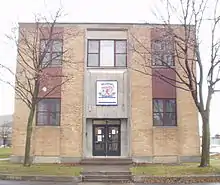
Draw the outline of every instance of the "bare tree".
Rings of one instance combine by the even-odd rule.
[[[214,6],[212,10],[212,16],[207,18],[204,16],[208,9],[208,4],[214,4],[209,0],[184,0],[173,1],[171,0],[161,0],[161,7],[166,7],[167,15],[167,20],[162,15],[163,24],[157,27],[161,31],[160,38],[151,41],[152,43],[151,47],[147,47],[143,41],[132,35],[132,39],[138,44],[131,44],[131,48],[137,55],[141,57],[142,61],[135,61],[140,67],[132,67],[132,69],[145,75],[150,75],[160,79],[174,87],[179,88],[190,93],[197,109],[201,116],[202,120],[202,150],[200,167],[205,167],[210,165],[210,156],[209,152],[210,144],[210,106],[213,94],[218,91],[216,87],[220,80],[219,72],[220,74],[220,38],[218,32],[217,32],[220,27],[220,15],[218,15],[219,1],[215,0]],[[211,39],[210,43],[206,43],[208,46],[206,51],[209,59],[204,59],[200,50],[201,46],[201,41],[200,34],[204,21],[208,21],[211,25],[210,27]],[[175,73],[176,78],[171,78],[161,73],[159,70],[154,73],[149,72],[149,68],[154,70],[157,65],[163,66]],[[154,48],[158,46],[157,40],[160,42],[158,47],[168,46],[167,53],[173,54],[170,58],[166,58],[160,53],[156,53]],[[181,25],[172,25],[171,20],[175,15],[180,24]],[[178,3],[178,5],[173,6],[173,3]],[[146,57],[146,55],[150,55],[152,57]],[[157,17],[159,14],[154,12]],[[196,74],[196,68],[198,69]]]
[[[12,128],[12,124],[9,122],[4,122],[0,127],[0,136],[3,142],[3,146],[5,147],[8,139],[9,139],[10,136],[11,138]]]
[[[55,16],[51,16],[49,21],[45,16],[37,15],[35,22],[20,28],[18,32],[19,37],[17,39],[16,32],[11,36],[7,36],[16,44],[17,50],[17,69],[16,73],[6,66],[0,64],[0,67],[6,70],[15,76],[15,86],[10,82],[5,79],[0,79],[5,83],[11,86],[15,89],[16,97],[25,103],[29,110],[29,114],[27,122],[27,130],[25,147],[24,166],[30,166],[32,162],[30,158],[31,142],[32,133],[35,113],[37,104],[45,97],[54,93],[59,89],[61,89],[61,86],[68,81],[73,78],[71,75],[64,75],[59,71],[54,71],[46,70],[50,67],[53,66],[54,69],[63,65],[68,65],[68,63],[73,62],[65,59],[68,51],[63,48],[62,43],[65,41],[59,38],[63,34],[63,30],[56,26],[58,20],[62,15],[61,8],[56,12]],[[54,84],[48,84],[46,83],[51,80],[57,82]],[[43,90],[44,92],[39,99],[39,92]],[[78,33],[68,35],[71,37],[75,37]],[[44,86],[46,84],[49,86]]]

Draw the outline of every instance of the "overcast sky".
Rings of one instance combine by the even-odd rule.
[[[59,21],[66,22],[160,22],[152,13],[152,9],[156,7],[161,11],[159,4],[160,0],[113,0],[109,1],[101,0],[35,0],[7,0],[0,2],[0,20],[1,24],[0,35],[0,62],[6,64],[14,69],[16,62],[16,48],[6,39],[5,34],[10,33],[12,28],[16,25],[17,22],[28,22],[33,21],[34,13],[39,13],[44,14],[49,12],[54,13],[61,5],[66,15]],[[5,114],[13,114],[14,95],[13,90],[0,82],[0,115]],[[218,105],[220,102],[220,93],[214,96],[212,107],[211,122],[211,130],[212,134],[220,133],[219,110]],[[204,27],[201,34],[201,38],[207,39],[207,32]],[[202,51],[204,58],[206,55],[206,47],[202,46]],[[205,27],[207,28],[208,24]]]

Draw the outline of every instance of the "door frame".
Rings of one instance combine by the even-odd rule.
[[[118,127],[118,139],[117,144],[118,142],[118,148],[117,152],[112,152],[108,150],[110,149],[106,148],[108,149],[106,151],[108,155],[105,156],[121,156],[121,125],[115,124],[109,124],[107,125],[106,126],[107,134],[109,134],[109,128],[112,127]],[[115,143],[113,142],[109,142],[109,140],[106,141],[107,145],[107,148],[108,146],[108,143]],[[117,153],[117,155],[114,155],[114,153]],[[107,138],[109,139],[108,136]]]
[[[93,157],[106,157],[121,156],[121,120],[119,119],[94,119],[92,121],[92,153]],[[110,126],[115,127],[113,126],[118,127],[118,155],[107,155],[107,151],[108,151],[107,147],[108,140],[106,140],[108,137],[107,133],[108,131],[108,127],[112,127]],[[95,139],[96,141],[95,128],[98,126],[104,126],[105,128],[105,133],[103,134],[105,134],[104,138],[105,136],[104,146],[105,148],[104,155],[94,155],[95,151],[94,146],[95,148]],[[101,120],[105,123],[99,124],[93,122],[97,120]],[[116,123],[108,123],[108,120],[110,121],[111,120],[111,121],[116,120],[120,122]]]

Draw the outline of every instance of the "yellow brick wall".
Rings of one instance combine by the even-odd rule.
[[[64,50],[67,49],[68,51],[65,55],[64,61],[65,60],[67,61],[63,67],[63,74],[67,75],[72,79],[63,85],[62,90],[62,101],[61,105],[62,109],[61,118],[61,156],[81,157],[82,151],[82,136],[83,114],[83,99],[84,93],[83,89],[84,83],[83,78],[84,80],[84,65],[85,45],[84,47],[85,41],[85,32],[83,29],[67,27],[65,28],[64,39],[65,41],[64,46]]]
[[[134,70],[139,70],[144,71],[140,64],[143,64],[143,59],[140,55],[135,52],[131,50],[129,53],[130,60],[128,62],[130,68],[131,92],[131,138],[132,144],[131,142],[132,154],[134,156],[152,156],[152,98],[152,87],[151,76],[145,75],[140,73]],[[134,47],[144,52],[146,52],[145,48],[140,48],[140,46],[135,38],[139,38],[146,48],[150,48],[150,30],[142,28],[132,28],[129,32],[129,41],[132,46],[131,49]],[[148,73],[152,73],[151,72],[150,68],[146,69]],[[149,55],[146,57],[150,57]]]
[[[177,116],[178,118],[177,122],[179,130],[178,137],[179,135],[179,151],[182,156],[189,156],[200,155],[200,146],[199,131],[198,116],[198,112],[190,92],[188,92],[179,88],[177,90]],[[187,76],[186,75],[182,67],[181,67],[184,63],[183,59],[180,65],[179,62],[176,62],[176,67],[179,73],[185,76]],[[180,35],[184,35],[184,33],[183,28],[179,27],[175,29],[175,33]],[[193,50],[189,50],[189,58],[193,58]],[[196,65],[193,65],[193,69],[196,77]],[[186,88],[183,84],[181,87]],[[179,56],[179,54],[176,55]]]
[[[151,74],[151,70],[146,68],[146,72],[141,65],[146,59],[149,64],[150,55],[147,54],[145,59],[133,51],[130,51],[131,65],[130,73],[131,77],[131,94],[132,98],[131,100],[132,108],[131,106],[132,150],[132,156],[199,156],[199,135],[197,111],[191,96],[189,92],[177,88],[176,92],[177,94],[177,127],[152,127],[152,85],[151,76],[142,74],[135,70],[139,70],[147,74]],[[143,27],[139,27],[130,29],[130,39],[131,45],[135,45],[142,52],[148,48],[150,52],[150,27]],[[140,49],[138,42],[132,39],[132,35],[144,45],[145,49]],[[173,158],[166,157],[169,160],[173,161]],[[177,69],[181,73],[179,66],[177,65]],[[159,158],[155,160],[162,161]]]
[[[35,128],[33,132],[33,154],[37,156],[59,156],[60,154],[60,127],[45,126],[39,127],[39,126]]]
[[[164,156],[173,155],[178,155],[178,134],[178,127],[164,127],[166,128],[158,127],[154,127],[153,130],[153,136],[152,134],[153,140],[153,155],[157,156],[166,155]]]
[[[20,156],[24,155],[24,150],[26,138],[26,130],[29,110],[27,106],[21,99],[17,94],[15,94],[15,98],[14,111],[13,119],[12,140],[12,155]],[[21,48],[22,53],[26,53],[27,55],[22,54],[22,55],[29,66],[30,66],[34,65],[28,56],[32,56],[31,55],[30,51],[24,41],[28,41],[28,43],[32,43],[33,41],[33,34],[35,31],[35,29],[31,27],[27,27],[25,28],[20,28],[18,33],[22,33],[23,33],[24,37],[21,36],[21,34],[19,35],[19,39],[18,41]],[[25,84],[27,84],[27,81],[25,77],[23,72],[25,69],[26,65],[25,64],[19,65],[21,64],[17,63],[16,70],[17,74],[17,78],[18,78],[20,83]],[[23,95],[28,95],[23,88],[21,91],[25,94]],[[20,58],[19,54],[17,60],[22,61],[21,56]],[[30,67],[26,68],[30,70]]]
[[[65,76],[69,76],[67,81],[62,87],[61,116],[61,126],[56,127],[50,126],[35,126],[36,119],[34,117],[32,140],[31,155],[42,156],[63,156],[80,157],[82,152],[82,130],[83,96],[83,88],[84,66],[84,49],[85,51],[84,42],[84,31],[85,30],[71,27],[67,27],[64,31],[64,51],[68,51],[64,53],[63,75]],[[22,101],[15,99],[15,108],[13,130],[13,135],[12,140],[13,148],[12,155],[19,156],[23,156],[26,136],[26,130],[27,122],[29,111],[26,105]],[[28,34],[31,27],[29,27],[26,34]],[[17,70],[19,70],[21,66],[17,66]],[[67,80],[64,76],[63,80]]]

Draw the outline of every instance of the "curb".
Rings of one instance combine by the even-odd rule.
[[[159,183],[170,184],[185,183],[183,184],[197,183],[220,182],[220,175],[201,175],[179,176],[173,176],[169,177],[163,176],[151,176],[135,175],[137,176],[133,176],[132,181],[136,183]]]
[[[24,181],[43,181],[47,182],[45,181],[56,182],[81,182],[81,176],[59,176],[39,175],[31,176],[33,175],[16,175],[4,174],[0,174],[0,180],[7,180]]]
[[[152,184],[156,183],[173,184],[178,184],[182,183],[186,184],[195,183],[201,183],[216,182],[220,182],[220,175],[200,175],[180,176],[167,177],[165,176],[151,176],[137,175],[133,175],[132,178],[132,182],[137,183],[147,183]],[[55,182],[73,182],[77,183],[82,182],[82,176],[60,176],[40,175],[35,176],[27,175],[18,175],[4,174],[0,174],[0,180],[7,180],[24,181],[28,181]]]

